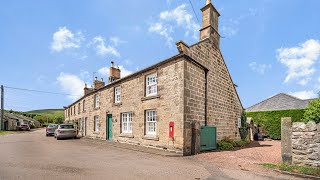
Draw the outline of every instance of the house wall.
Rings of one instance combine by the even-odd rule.
[[[89,95],[79,101],[81,108],[84,99],[86,103],[86,111],[78,113],[78,103],[75,103],[76,107],[76,111],[72,116],[67,116],[66,121],[72,122],[86,117],[88,118],[87,135],[88,137],[106,140],[107,114],[112,114],[113,122],[113,140],[116,141],[149,146],[171,149],[182,153],[183,145],[183,132],[184,126],[183,122],[184,112],[183,100],[184,77],[184,67],[185,65],[183,59],[179,59],[169,62],[149,71],[140,74],[124,81],[116,82],[97,92],[100,96],[100,108],[94,110],[94,99],[93,101],[94,94]],[[157,113],[157,136],[154,138],[145,137],[145,111],[150,109],[156,109]],[[145,97],[145,76],[157,72],[158,92],[157,96],[150,98]],[[131,135],[123,134],[120,131],[121,123],[120,113],[133,112],[132,121],[133,131]],[[114,104],[114,88],[121,85],[121,104]],[[100,124],[100,132],[94,132],[94,116],[99,116]],[[174,122],[174,138],[169,138],[169,122]],[[68,114],[68,109],[72,109],[74,112],[74,105],[66,109],[64,114]]]
[[[220,50],[212,41],[212,40],[208,38],[190,47],[185,53],[192,57],[196,61],[208,69],[208,80],[207,111],[208,125],[217,127],[217,139],[220,140],[226,137],[233,139],[240,139],[240,134],[237,125],[238,120],[241,116],[243,109],[232,80]],[[200,121],[201,125],[205,125],[204,124],[203,118],[199,116],[195,119]],[[194,69],[198,69],[194,66],[189,70],[191,73],[202,73],[200,72],[195,72]],[[192,116],[187,116],[185,121],[190,121],[194,119]],[[195,104],[192,106],[200,106],[201,112],[203,107],[201,102],[201,105]],[[199,92],[203,92],[202,87],[197,86]],[[201,115],[200,111],[196,114]],[[194,82],[187,82],[192,84]],[[201,76],[203,77],[203,71]],[[200,85],[204,84],[202,82]]]

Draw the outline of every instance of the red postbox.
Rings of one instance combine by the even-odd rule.
[[[169,122],[169,137],[173,138],[174,136],[174,122]]]

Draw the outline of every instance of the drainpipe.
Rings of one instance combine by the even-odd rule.
[[[205,69],[205,126],[207,126],[208,120],[207,111],[207,107],[208,99],[207,101],[208,91],[208,86],[207,88],[208,84],[208,70]]]

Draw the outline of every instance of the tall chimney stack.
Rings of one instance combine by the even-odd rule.
[[[211,0],[206,0],[206,5],[201,9],[202,13],[202,26],[200,30],[200,41],[207,38],[211,39],[214,44],[218,47],[219,47],[220,43],[220,35],[218,31],[218,26],[219,22],[218,19],[220,15],[216,8],[214,6],[211,2]]]
[[[111,66],[109,72],[109,76],[108,83],[111,83],[121,78],[121,70],[118,68],[120,67],[116,68],[115,69],[114,63],[115,62],[111,61]]]

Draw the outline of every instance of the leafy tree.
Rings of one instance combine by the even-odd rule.
[[[54,121],[55,124],[62,124],[64,121],[62,117],[56,117]]]
[[[309,121],[315,121],[316,123],[320,123],[320,99],[316,99],[316,100],[310,102],[304,114],[304,120]]]

